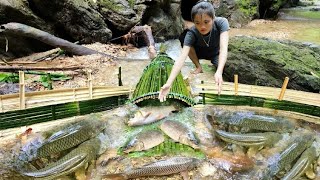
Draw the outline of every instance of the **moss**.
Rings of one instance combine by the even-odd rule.
[[[135,0],[128,0],[128,1],[130,8],[132,8],[133,9],[135,4]]]
[[[124,8],[116,3],[112,0],[101,0],[100,3],[100,4],[109,9],[113,11],[118,11],[125,10]]]
[[[308,74],[312,72],[316,74],[316,76],[320,76],[320,67],[318,59],[320,59],[320,55],[313,52],[310,48],[304,47],[298,47],[292,46],[274,41],[261,39],[251,38],[253,39],[247,38],[244,39],[240,37],[238,38],[234,38],[231,40],[230,47],[233,51],[236,49],[244,54],[251,59],[260,59],[260,61],[265,61],[268,66],[272,65],[276,67],[282,66],[284,70],[298,72],[302,74]],[[310,30],[310,34],[314,37],[319,36],[319,32],[314,31]],[[252,51],[253,48],[256,51]],[[303,34],[306,35],[305,31]]]

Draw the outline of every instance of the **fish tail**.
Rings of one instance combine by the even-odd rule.
[[[126,174],[122,173],[118,173],[116,174],[109,174],[103,175],[103,178],[113,180],[125,180],[129,179]]]

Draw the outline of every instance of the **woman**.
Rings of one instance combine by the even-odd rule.
[[[225,64],[226,63],[228,47],[229,36],[228,32],[229,28],[230,30],[228,20],[225,18],[219,17],[215,17],[214,8],[211,2],[205,1],[200,1],[192,8],[191,13],[191,17],[194,24],[188,31],[185,36],[182,51],[180,55],[175,63],[170,75],[166,83],[161,87],[160,92],[158,97],[161,102],[166,101],[166,97],[170,90],[172,84],[178,74],[179,74],[186,59],[188,55],[196,67],[194,74],[201,73],[203,68],[199,62],[199,59],[207,59],[211,61],[217,68],[214,77],[216,83],[218,88],[218,94],[220,94],[223,81],[222,75]]]

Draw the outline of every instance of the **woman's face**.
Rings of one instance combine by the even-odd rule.
[[[213,19],[209,16],[206,14],[196,14],[194,18],[194,22],[195,26],[199,32],[203,35],[207,34],[211,31],[212,27]]]

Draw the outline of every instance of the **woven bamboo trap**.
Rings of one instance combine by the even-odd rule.
[[[159,91],[161,87],[165,84],[171,72],[174,62],[167,54],[163,53],[159,53],[143,71],[143,73],[138,82],[132,96],[132,103],[142,106],[147,105],[159,105],[160,103],[158,99]],[[194,102],[189,91],[181,73],[179,73],[173,84],[167,97],[167,103],[171,103],[174,101],[179,103],[185,106],[190,106],[194,105]]]

